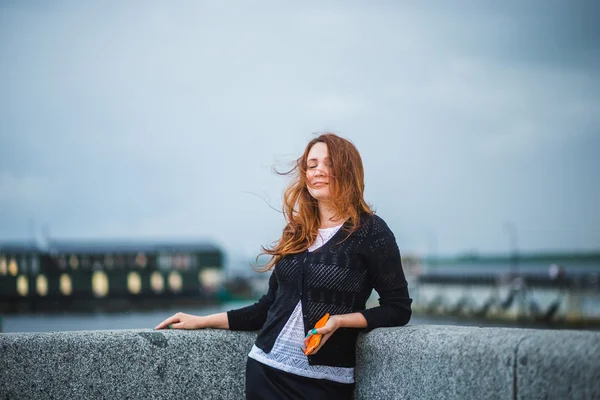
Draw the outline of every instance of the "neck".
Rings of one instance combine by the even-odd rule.
[[[335,213],[331,208],[329,203],[327,203],[320,201],[318,204],[320,220],[320,228],[322,229],[340,225],[345,221],[345,217],[341,217],[333,218]]]

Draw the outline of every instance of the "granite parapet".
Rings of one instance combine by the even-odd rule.
[[[428,325],[408,327],[382,328],[360,335],[357,346],[356,385],[355,396],[357,400],[390,399],[600,399],[600,332],[442,326]],[[146,330],[90,331],[0,334],[0,399],[105,398],[147,399],[153,398],[244,399],[244,377],[247,355],[256,339],[256,332],[235,332],[211,329],[198,331],[164,330]]]

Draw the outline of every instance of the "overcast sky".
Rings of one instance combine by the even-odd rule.
[[[20,239],[47,223],[51,238],[210,238],[233,255],[251,256],[278,238],[285,221],[267,203],[279,210],[286,180],[271,172],[273,166],[283,169],[300,154],[315,132],[332,131],[352,140],[362,154],[366,173],[366,198],[391,227],[403,253],[507,252],[510,247],[509,229],[515,231],[521,251],[600,249],[600,7],[596,1],[412,2],[382,1],[348,2],[216,1],[4,1],[0,5],[0,239]]]

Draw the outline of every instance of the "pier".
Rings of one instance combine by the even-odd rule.
[[[533,327],[542,327],[592,329],[600,329],[600,288],[596,275],[580,276],[558,279],[551,279],[535,275],[486,275],[428,274],[413,280],[411,286],[414,299],[413,309],[416,315],[448,317],[457,319],[487,321]]]
[[[590,329],[600,329],[600,253],[554,253],[524,254],[519,257],[519,268],[514,265],[514,257],[487,255],[468,255],[459,257],[421,260],[417,257],[405,257],[403,261],[413,302],[413,313],[417,316],[451,318],[455,320],[479,321],[519,327],[540,327]]]
[[[377,329],[358,338],[355,399],[600,399],[600,332],[439,326],[432,325]],[[0,334],[0,399],[99,398],[127,398],[132,399],[165,398],[243,399],[245,361],[256,336],[255,332],[235,332],[219,330],[183,331],[139,330]]]

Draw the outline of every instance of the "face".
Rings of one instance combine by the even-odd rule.
[[[330,161],[328,155],[328,149],[326,143],[318,142],[312,146],[307,157],[307,169],[306,176],[308,184],[307,187],[311,196],[320,201],[327,201],[330,199],[329,178],[331,170]]]

